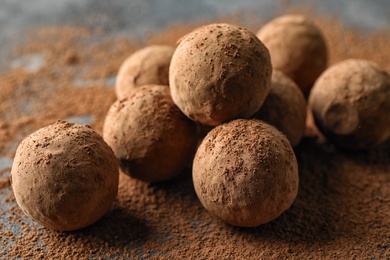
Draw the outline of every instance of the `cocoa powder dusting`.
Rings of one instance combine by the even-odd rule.
[[[341,151],[322,139],[306,136],[295,149],[299,167],[299,190],[297,198],[292,207],[275,220],[256,228],[239,228],[228,225],[213,217],[202,207],[194,191],[189,168],[172,181],[155,184],[148,184],[121,174],[118,195],[113,207],[102,219],[87,228],[70,232],[57,232],[46,229],[27,218],[16,204],[9,182],[9,168],[0,169],[0,256],[9,259],[21,258],[34,259],[124,259],[292,259],[390,259],[390,142],[367,151],[355,152]],[[0,73],[0,160],[8,167],[14,155],[16,146],[27,134],[60,119],[86,118],[94,130],[101,134],[104,118],[110,106],[115,100],[114,79],[120,65],[130,54],[144,46],[137,41],[118,37],[106,37],[98,31],[91,31],[85,28],[52,27],[39,29],[24,43],[16,48],[14,56],[28,58],[35,54],[43,60],[39,68],[23,66],[9,69]],[[322,29],[328,44],[331,64],[347,58],[362,58],[372,60],[390,72],[389,30],[370,34],[343,27],[336,19],[306,13]],[[199,25],[183,25],[152,36],[144,44],[168,44],[174,46],[176,40]],[[252,31],[257,31],[262,25],[258,24]]]

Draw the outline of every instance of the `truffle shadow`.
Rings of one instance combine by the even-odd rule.
[[[162,191],[167,194],[165,195],[171,194],[182,197],[185,196],[189,196],[193,198],[194,200],[198,200],[195,192],[192,180],[192,171],[190,167],[191,166],[187,166],[179,175],[172,179],[167,181],[153,183],[149,184],[149,187],[156,190]]]
[[[81,239],[85,238],[88,243],[92,240],[105,244],[107,247],[116,248],[119,250],[123,249],[125,245],[130,245],[136,247],[142,247],[143,241],[145,241],[149,231],[144,221],[137,218],[128,210],[115,205],[104,217],[92,225],[83,229],[71,232],[68,234],[77,236]]]
[[[283,240],[292,245],[298,244],[324,243],[335,239],[340,235],[347,236],[348,230],[344,228],[350,220],[344,213],[343,208],[349,208],[344,199],[339,200],[339,196],[346,196],[337,188],[344,185],[348,187],[346,174],[343,170],[342,165],[343,156],[329,144],[319,144],[305,139],[295,150],[299,165],[299,172],[300,182],[298,195],[292,207],[285,212],[275,220],[266,224],[253,229],[232,227],[242,235],[251,237],[253,242],[265,239],[270,239]]]
[[[390,138],[389,140],[380,145],[375,146],[368,149],[355,151],[343,150],[340,149],[340,152],[342,152],[348,160],[353,161],[353,163],[362,167],[366,167],[374,169],[379,168],[379,169],[390,168]]]

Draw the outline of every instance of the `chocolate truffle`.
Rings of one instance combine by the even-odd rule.
[[[228,24],[212,24],[198,28],[182,38],[172,58],[169,73],[169,82],[173,101],[189,118],[202,125],[215,126],[223,122],[238,118],[249,118],[259,109],[269,91],[272,68],[268,50],[254,34],[244,28]]]
[[[237,119],[216,127],[208,133],[198,148],[193,163],[193,182],[196,193],[202,204],[211,214],[232,225],[246,227],[255,227],[273,220],[290,207],[296,198],[298,190],[298,170],[297,161],[291,146],[286,137],[274,127],[262,121],[254,119],[249,120],[243,119]]]
[[[103,216],[110,208],[117,194],[119,174],[118,163],[112,150],[97,133],[88,126],[83,126],[63,121],[59,121],[54,124],[40,129],[25,138],[18,146],[11,173],[12,186],[17,203],[26,215],[46,228],[63,231],[70,231],[85,227],[93,223]]]

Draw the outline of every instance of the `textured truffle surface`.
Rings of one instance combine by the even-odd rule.
[[[212,214],[232,225],[247,227],[254,227],[273,220],[290,207],[297,196],[298,186],[298,167],[294,153],[287,138],[272,126],[262,121],[254,119],[249,120],[239,119],[218,126],[209,132],[198,148],[193,165],[193,180],[196,193],[204,207]]]
[[[264,121],[276,127],[280,131],[285,134],[293,147],[299,143],[305,131],[306,124],[307,104],[304,96],[296,84],[288,77],[283,73],[277,70],[273,70],[270,93],[268,95],[261,108],[253,117]]]
[[[296,82],[303,92],[307,93],[310,89],[317,78],[327,68],[327,47],[323,36],[319,28],[310,20],[304,16],[300,15],[283,15],[271,21],[262,27],[257,33],[260,40],[266,45],[270,52],[273,68],[281,71]]]
[[[169,90],[168,86],[152,85],[146,85],[135,89],[129,94],[127,98],[116,102],[112,105],[106,117],[103,130],[103,136],[106,141],[112,148],[120,163],[121,169],[128,175],[141,180],[149,182],[156,182],[170,179],[179,174],[192,159],[196,149],[197,141],[197,128],[196,124],[185,116],[173,102]]]
[[[122,63],[117,76],[115,87],[116,94],[118,99],[122,99],[126,97],[130,90],[135,87],[151,84],[162,85],[168,86],[169,82],[169,67],[172,56],[175,50],[173,47],[164,45],[152,45],[139,50],[132,54]]]
[[[79,229],[87,226],[96,221],[109,210],[117,194],[119,177],[118,164],[113,152],[100,136],[89,127],[60,121],[54,124],[40,129],[25,138],[18,146],[11,173],[12,185],[17,203],[26,215],[47,228],[56,230],[67,231]]]
[[[255,35],[244,28],[227,24],[211,24],[196,29],[182,38],[172,58],[169,74],[169,80],[172,97],[177,106],[191,119],[203,125],[215,126],[223,122],[238,118],[249,118],[259,109],[269,91],[272,68],[268,50]]]
[[[315,122],[324,135],[330,140],[340,147],[350,149],[364,149],[374,145],[378,145],[390,138],[390,75],[376,64],[367,60],[350,59],[335,64],[326,70],[316,82],[312,90],[309,98],[309,102]]]

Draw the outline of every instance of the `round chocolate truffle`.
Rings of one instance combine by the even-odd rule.
[[[11,173],[12,186],[17,203],[26,215],[46,228],[63,231],[70,231],[85,227],[93,223],[103,216],[110,208],[117,194],[119,174],[118,163],[112,150],[97,133],[88,126],[83,126],[63,121],[59,121],[54,124],[40,129],[25,138],[18,146]]]
[[[283,73],[274,69],[273,71],[271,82],[271,90],[261,108],[253,117],[264,121],[276,127],[280,131],[285,134],[293,147],[299,143],[305,131],[306,124],[307,104],[306,100],[300,89],[298,87],[292,80]]]
[[[327,68],[327,49],[325,40],[319,28],[310,20],[304,16],[300,15],[284,15],[273,20],[266,24],[257,32],[257,36],[268,48],[270,52],[273,68],[281,71],[297,83],[304,93],[308,93],[316,79]]]
[[[175,48],[167,45],[152,45],[141,49],[132,54],[122,63],[117,76],[115,84],[115,89],[118,100],[125,98],[130,90],[135,87],[149,84],[164,85],[168,86],[169,82],[169,67]]]
[[[196,124],[185,116],[173,102],[169,90],[168,86],[152,85],[146,85],[132,90],[126,99],[116,101],[110,108],[105,120],[103,131],[103,136],[106,141],[112,148],[117,158],[124,173],[132,177],[148,182],[156,182],[170,179],[178,175],[191,161],[195,152],[197,144],[197,128]]]
[[[322,133],[331,141],[341,148],[351,149],[355,150],[368,148],[375,145],[379,145],[390,138],[390,75],[376,64],[370,61],[365,60],[349,59],[335,64],[329,68],[319,77],[314,86],[309,97],[309,102],[314,119],[316,124]]]
[[[274,127],[262,121],[255,119],[248,120],[244,119],[238,119],[218,126],[209,132],[198,148],[193,163],[193,181],[196,193],[202,204],[211,214],[232,225],[246,227],[254,227],[273,220],[290,207],[296,198],[298,190],[298,170],[297,161],[291,146],[286,137]]]
[[[182,38],[172,58],[169,73],[169,80],[172,97],[176,105],[191,119],[203,125],[215,126],[221,123],[237,118],[249,118],[259,109],[269,91],[272,68],[268,50],[254,34],[244,28],[228,24],[212,24],[196,29]]]

